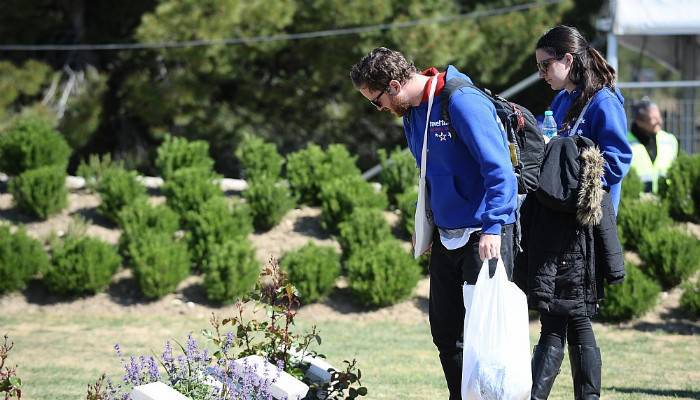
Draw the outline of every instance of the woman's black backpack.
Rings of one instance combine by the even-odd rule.
[[[538,186],[540,166],[544,156],[545,143],[544,138],[532,113],[526,108],[511,102],[497,95],[492,95],[488,89],[482,89],[461,78],[454,78],[446,81],[445,87],[441,93],[442,119],[449,124],[449,116],[448,109],[449,99],[454,92],[464,87],[471,87],[476,89],[492,102],[505,130],[509,144],[511,161],[517,178],[519,194],[525,194],[536,190]],[[457,135],[450,123],[449,128],[453,135]]]

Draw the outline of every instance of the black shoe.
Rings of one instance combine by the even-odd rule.
[[[601,368],[602,364],[600,348],[591,346],[582,346],[569,346],[569,356],[574,387],[574,396],[576,400],[598,400],[600,397],[601,381]]]
[[[532,362],[532,381],[531,400],[547,400],[556,377],[560,373],[560,368],[564,355],[564,349],[558,347],[538,345],[534,347]]]

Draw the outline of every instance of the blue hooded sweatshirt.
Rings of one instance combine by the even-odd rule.
[[[472,88],[462,88],[452,94],[449,100],[448,111],[457,137],[452,137],[448,124],[441,117],[441,96],[435,96],[431,112],[428,138],[427,169],[426,173],[430,203],[435,223],[439,228],[447,229],[468,228],[481,228],[483,232],[490,234],[500,234],[502,225],[514,222],[517,203],[517,181],[511,165],[507,139],[493,105],[483,94]],[[411,151],[420,167],[428,102],[424,101],[419,105],[410,109],[403,119],[404,131]],[[445,79],[461,78],[471,82],[469,78],[454,67],[448,66]]]
[[[578,134],[588,138],[598,145],[606,162],[604,169],[604,187],[609,188],[616,215],[620,199],[622,180],[629,170],[632,159],[632,150],[627,138],[627,124],[626,115],[623,107],[624,99],[619,91],[605,87],[597,92],[593,97],[576,133],[569,131],[576,124],[574,120],[566,130],[561,130],[568,111],[582,92],[578,89],[569,93],[565,90],[560,91],[553,100],[551,107],[557,124],[560,128],[559,136],[568,136],[572,134]]]

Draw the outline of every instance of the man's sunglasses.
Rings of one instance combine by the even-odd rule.
[[[537,62],[537,67],[540,72],[545,73],[552,62],[560,60],[564,57],[563,56],[561,57],[551,57],[541,61]]]
[[[373,99],[369,101],[378,109],[381,110],[383,107],[379,100],[381,97],[386,91],[386,89],[384,89]]]

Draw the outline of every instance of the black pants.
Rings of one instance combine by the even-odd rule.
[[[432,245],[429,270],[430,282],[429,317],[433,341],[438,349],[441,362],[450,394],[450,400],[461,399],[461,386],[462,350],[456,346],[462,340],[463,332],[464,308],[462,286],[464,282],[475,284],[482,265],[478,252],[481,233],[473,233],[468,242],[461,248],[453,250],[447,250],[440,241],[437,232]],[[503,227],[501,235],[501,253],[509,280],[512,279],[514,252],[513,223]],[[496,259],[489,261],[491,277],[495,273]]]
[[[539,345],[563,348],[568,340],[570,346],[580,345],[584,346],[597,347],[596,342],[591,323],[590,318],[586,316],[579,316],[573,317],[554,315],[544,312],[540,312],[541,330]]]

